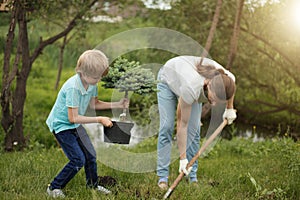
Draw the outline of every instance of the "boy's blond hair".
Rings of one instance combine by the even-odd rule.
[[[88,50],[83,53],[82,53],[77,62],[77,65],[75,69],[76,72],[79,73],[83,74],[90,77],[101,77],[104,72],[106,71],[109,66],[108,61],[108,59],[104,53],[99,50],[94,49],[92,50]]]

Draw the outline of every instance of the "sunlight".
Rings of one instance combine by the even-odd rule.
[[[293,21],[294,26],[295,24],[295,28],[300,29],[300,2],[297,2],[293,7],[291,14],[291,15]]]

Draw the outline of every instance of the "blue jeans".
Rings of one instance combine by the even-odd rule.
[[[65,187],[68,182],[72,179],[83,166],[85,170],[87,187],[95,188],[98,184],[97,166],[96,159],[96,154],[94,148],[86,131],[81,125],[76,129],[71,129],[67,130],[54,134],[65,154],[69,160],[69,161],[51,183],[50,185],[50,189],[61,189]]]
[[[178,98],[170,89],[167,84],[159,82],[157,86],[159,92],[157,94],[160,119],[160,125],[158,138],[157,151],[158,156],[157,163],[157,175],[160,177],[169,177],[169,169],[171,153],[172,137],[174,130],[174,126],[177,106]],[[201,117],[202,103],[196,102],[192,104],[192,109],[190,118],[188,126],[187,143],[186,149],[187,159],[190,161],[194,156],[198,152],[200,144],[200,121]],[[192,170],[189,175],[191,179],[197,178],[198,160],[193,165]]]

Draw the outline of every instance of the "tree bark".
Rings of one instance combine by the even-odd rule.
[[[206,43],[205,48],[201,56],[202,57],[200,63],[201,65],[205,56],[206,58],[210,50],[212,43],[215,31],[219,20],[222,4],[223,3],[222,0],[218,0],[214,15],[212,22],[212,24],[209,33]]]
[[[61,46],[60,47],[59,59],[58,66],[57,79],[56,77],[55,90],[57,90],[58,89],[60,80],[61,74],[63,68],[64,52],[65,47],[67,43],[67,36],[68,35],[64,36],[63,42]]]
[[[24,148],[26,143],[25,138],[23,134],[23,109],[25,101],[26,95],[26,82],[31,66],[29,55],[29,50],[27,29],[26,12],[25,7],[21,4],[25,2],[20,2],[16,4],[17,8],[17,12],[16,14],[18,25],[19,30],[17,50],[13,67],[13,72],[11,75],[11,81],[16,78],[16,84],[15,89],[12,95],[11,104],[11,115],[9,111],[4,114],[8,115],[7,117],[11,119],[8,124],[5,124],[6,127],[10,127],[7,130],[4,142],[6,152],[13,150],[13,146],[17,146],[19,150]],[[22,64],[21,71],[17,70],[20,62],[20,56],[22,59]],[[6,87],[10,85],[10,81],[9,85],[5,85]]]
[[[244,0],[237,0],[237,6],[235,20],[233,31],[233,35],[232,35],[230,47],[230,51],[228,59],[228,62],[226,67],[229,71],[231,67],[232,66],[236,55],[238,43],[238,39],[240,30],[240,23],[243,10],[244,2]]]
[[[4,58],[3,70],[2,79],[1,100],[2,114],[1,124],[3,128],[6,133],[10,130],[10,124],[12,124],[13,120],[13,119],[10,113],[10,101],[11,93],[10,86],[11,84],[10,77],[12,73],[10,75],[10,65],[11,53],[13,46],[13,42],[15,34],[14,34],[17,21],[17,17],[19,12],[19,9],[15,0],[13,3],[12,16],[11,14],[10,26],[8,31],[6,43],[5,45]]]

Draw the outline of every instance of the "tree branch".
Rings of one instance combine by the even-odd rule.
[[[39,45],[34,51],[30,59],[31,63],[35,62],[34,61],[46,46],[53,43],[66,35],[77,25],[76,20],[78,20],[82,18],[87,10],[95,4],[98,0],[94,0],[82,10],[78,12],[76,16],[70,21],[66,29],[54,36],[49,38],[49,39],[42,41],[44,40],[41,40]]]
[[[266,102],[261,100],[253,100],[248,102],[251,102],[249,103],[257,104],[261,104],[275,109],[267,111],[260,112],[256,112],[256,113],[261,115],[274,113],[283,111],[287,111],[296,115],[300,115],[300,110],[298,110],[294,108],[292,108],[288,105],[282,104],[281,105],[271,104],[270,102]]]
[[[241,28],[241,30],[249,34],[258,40],[261,41],[272,49],[277,52],[286,60],[294,67],[299,69],[300,71],[300,66],[299,66],[291,60],[290,59],[288,55],[287,55],[278,48],[273,45],[265,39],[262,37],[253,33],[248,30],[244,28]]]
[[[261,48],[257,45],[253,45],[253,43],[248,41],[247,39],[243,40],[250,45],[254,47],[260,52],[265,55],[271,60],[275,63],[279,64],[277,65],[282,65],[278,63],[279,62],[275,60],[273,55],[270,54]],[[295,82],[299,87],[300,85],[300,79],[297,77],[299,77],[297,73],[293,73],[295,72],[289,69],[291,68],[284,68],[284,70],[287,74],[288,76],[292,77]],[[276,51],[276,50],[272,48],[272,49]],[[296,67],[297,69],[297,66],[293,66]],[[281,53],[279,52],[278,52],[279,54]]]

